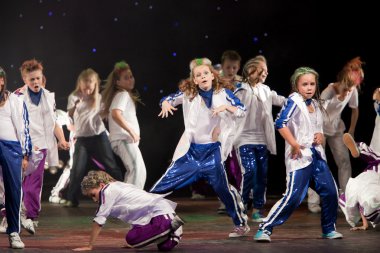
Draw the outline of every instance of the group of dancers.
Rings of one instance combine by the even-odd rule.
[[[83,70],[78,77],[76,87],[68,99],[67,111],[56,110],[54,94],[46,89],[46,80],[41,63],[34,59],[25,61],[19,69],[25,85],[13,92],[7,91],[5,71],[0,67],[0,162],[4,187],[0,201],[4,217],[2,225],[9,236],[10,247],[17,249],[26,247],[19,236],[21,225],[30,233],[34,235],[41,207],[41,194],[45,162],[52,166],[58,165],[58,148],[70,151],[70,159],[48,201],[71,207],[79,207],[78,197],[81,192],[99,204],[92,227],[89,242],[74,251],[92,250],[101,229],[110,215],[132,225],[126,236],[127,247],[138,248],[155,242],[160,251],[172,250],[180,242],[184,221],[175,213],[176,203],[163,198],[169,193],[203,179],[210,184],[235,226],[228,236],[232,238],[245,236],[249,233],[248,216],[249,211],[254,222],[260,222],[253,239],[260,242],[270,242],[273,228],[284,223],[309,193],[309,210],[321,213],[322,238],[334,239],[344,237],[336,229],[338,201],[349,223],[355,229],[367,229],[367,219],[375,226],[380,220],[380,182],[371,174],[379,175],[380,151],[379,117],[380,89],[376,89],[373,95],[377,117],[371,146],[356,143],[353,138],[358,117],[358,90],[364,78],[363,63],[359,57],[350,60],[339,73],[336,80],[320,93],[319,86],[319,74],[310,67],[297,67],[290,79],[291,93],[288,97],[282,96],[265,84],[269,72],[265,56],[259,55],[247,61],[243,67],[242,76],[237,75],[242,59],[236,51],[228,50],[222,56],[221,71],[217,71],[208,58],[196,58],[190,62],[190,76],[180,82],[178,91],[161,99],[159,117],[165,118],[177,111],[177,106],[182,105],[185,129],[172,158],[172,162],[163,175],[149,191],[144,191],[147,172],[139,146],[140,130],[135,107],[141,100],[135,89],[135,81],[131,68],[125,61],[117,62],[108,77],[104,89],[101,90],[99,75],[91,68]],[[286,192],[265,216],[268,164],[269,154],[276,154],[275,132],[276,128],[285,141]],[[365,171],[355,179],[351,178],[349,150],[354,157],[363,157],[369,164]],[[338,167],[339,191],[326,160],[325,147],[327,141]],[[348,103],[352,111],[351,124],[347,134],[340,114]],[[272,108],[273,104],[283,108],[273,121]],[[370,178],[372,182],[367,191],[357,185]],[[89,160],[98,165],[99,170],[88,172]],[[69,142],[65,138],[61,125],[66,125],[70,133]],[[120,157],[126,172],[116,162],[115,155]],[[364,226],[355,227],[361,217]],[[67,187],[67,193],[64,197],[61,190]],[[103,121],[108,120],[108,130]],[[314,190],[308,188],[311,182]]]

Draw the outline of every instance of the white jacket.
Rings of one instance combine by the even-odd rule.
[[[55,94],[43,88],[43,93],[41,97],[43,101],[43,105],[48,105],[49,116],[44,119],[44,122],[47,132],[51,133],[46,137],[47,147],[48,145],[47,160],[49,166],[57,166],[59,163],[58,152],[57,141],[54,134],[55,122],[56,122],[55,105]],[[25,101],[27,96],[29,96],[27,90],[28,85],[24,85],[24,86],[16,90],[14,93],[20,97]],[[37,120],[42,120],[41,118]],[[33,127],[32,125],[29,127]]]
[[[29,133],[29,121],[27,109],[22,97],[12,93],[10,93],[7,102],[9,102],[12,109],[11,119],[16,130],[17,137],[21,145],[23,154],[23,155],[31,156],[32,146],[31,139]]]
[[[219,136],[219,140],[221,143],[221,150],[222,161],[225,161],[232,148],[233,142],[234,141],[232,137],[231,132],[235,130],[235,122],[237,117],[244,117],[245,113],[245,108],[235,96],[231,92],[227,92],[224,88],[219,91],[213,93],[212,102],[212,108],[216,108],[222,105],[231,105],[235,106],[239,109],[233,114],[227,111],[218,114],[221,119],[220,127],[221,131]],[[181,92],[177,92],[166,97],[163,99],[169,102],[172,106],[176,106],[182,103],[185,128],[185,131],[178,144],[172,159],[174,161],[185,155],[190,147],[190,140],[192,140],[191,136],[194,134],[195,126],[197,124],[202,98],[199,94],[190,101],[190,98]]]
[[[263,122],[265,134],[267,148],[271,154],[276,154],[276,145],[274,125],[272,110],[273,105],[279,106],[283,106],[286,100],[284,96],[279,95],[268,86],[264,84],[260,83],[255,86],[256,93],[254,93],[252,87],[247,83],[239,83],[234,93],[241,101],[245,106],[247,110],[247,116],[243,118],[238,120],[238,131],[235,131],[236,139],[234,144],[237,148],[243,144],[244,140],[239,138],[240,134],[246,130],[246,127],[251,125],[248,121],[250,120],[249,116],[249,112],[257,109],[252,106],[252,97],[257,96],[258,101],[262,103],[263,113],[264,122]]]
[[[299,93],[294,92],[289,96],[287,101],[276,120],[276,124],[277,128],[288,127],[296,140],[304,148],[301,149],[302,157],[296,159],[292,159],[291,154],[292,147],[286,141],[285,148],[285,161],[287,173],[293,172],[293,171],[307,167],[312,161],[312,152],[310,148],[313,146],[314,134],[316,133],[310,129],[316,129],[317,132],[323,133],[323,116],[315,100],[313,100],[314,107],[317,114],[317,126],[312,126],[308,110],[303,98]],[[325,152],[322,145],[314,146],[318,153],[321,155],[322,159],[326,160]]]

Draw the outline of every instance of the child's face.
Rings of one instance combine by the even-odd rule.
[[[208,65],[200,65],[200,66],[196,66],[193,70],[194,79],[193,80],[195,84],[199,86],[200,89],[207,91],[211,89],[212,87],[212,82],[214,79],[215,78]]]
[[[120,76],[120,79],[116,81],[117,85],[118,86],[128,91],[134,90],[133,89],[135,85],[135,80],[133,75],[130,69],[127,70],[123,71]]]
[[[99,201],[99,196],[100,192],[104,185],[105,184],[100,184],[100,186],[96,188],[93,188],[87,192],[87,195],[96,203],[100,202]]]
[[[2,92],[5,86],[5,82],[4,77],[0,77],[0,92]]]
[[[257,82],[264,83],[268,75],[268,70],[267,66],[264,62],[260,62],[255,71],[254,72],[252,68],[248,70],[248,73],[251,73],[248,78],[250,83],[252,84],[256,84]]]
[[[83,96],[87,96],[91,95],[94,91],[97,84],[97,78],[93,75],[88,77],[87,77],[81,80],[81,83],[80,90]]]
[[[307,73],[299,77],[297,81],[297,89],[304,99],[309,99],[313,97],[316,91],[316,80],[315,75],[311,73]]]
[[[227,59],[222,63],[222,69],[224,77],[229,78],[227,79],[233,80],[237,74],[240,68],[240,62],[238,61],[234,61]]]
[[[34,92],[39,92],[41,88],[42,86],[43,88],[43,75],[41,70],[34,70],[36,71],[28,72],[24,73],[23,78],[25,84]]]

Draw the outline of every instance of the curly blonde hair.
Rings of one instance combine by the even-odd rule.
[[[211,61],[207,58],[196,58],[191,61],[189,66],[190,68],[190,75],[187,79],[180,81],[179,86],[179,90],[183,92],[186,96],[189,96],[191,101],[198,93],[198,85],[194,83],[194,71],[195,67],[203,65],[208,66],[211,72],[214,76],[214,80],[212,82],[212,87],[214,90],[214,92],[218,92],[223,88],[229,89],[233,91],[234,89],[234,85],[229,82],[225,79],[220,77],[219,73],[214,68]]]
[[[101,183],[107,184],[111,182],[115,182],[116,180],[107,173],[103,171],[100,170],[96,171],[92,170],[88,172],[88,173],[83,179],[81,183],[81,190],[83,195],[87,195],[90,190],[94,189],[99,187]]]

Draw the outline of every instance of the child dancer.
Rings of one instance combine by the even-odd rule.
[[[2,179],[4,184],[5,202],[7,226],[6,232],[9,236],[10,247],[16,249],[21,249],[25,247],[19,236],[20,230],[20,209],[22,198],[22,170],[26,169],[31,152],[32,146],[28,128],[29,122],[28,113],[23,99],[14,94],[6,90],[6,74],[0,66],[0,155],[0,170],[2,170]]]
[[[331,84],[322,92],[321,97],[322,99],[328,101],[326,108],[328,117],[325,118],[323,127],[326,140],[333,154],[335,162],[337,163],[338,169],[339,186],[342,191],[345,191],[345,186],[351,175],[351,171],[352,171],[348,152],[342,141],[342,137],[345,127],[341,118],[341,114],[345,106],[348,104],[352,111],[350,127],[348,131],[353,137],[359,113],[358,104],[358,89],[364,78],[364,73],[362,67],[363,63],[358,56],[347,63],[338,75],[337,82]]]
[[[89,68],[81,72],[78,77],[76,88],[69,97],[67,107],[69,114],[73,119],[76,139],[73,162],[73,166],[70,173],[70,177],[67,195],[67,202],[64,204],[68,207],[77,207],[79,204],[78,197],[80,190],[80,183],[86,173],[87,160],[91,156],[101,163],[116,180],[123,180],[121,169],[117,166],[113,152],[107,135],[105,126],[100,115],[101,109],[101,96],[99,93],[99,88],[100,80],[98,75],[93,69]]]
[[[140,139],[140,129],[136,114],[136,103],[140,100],[137,93],[134,92],[135,80],[130,67],[124,60],[115,64],[113,71],[109,74],[105,88],[102,94],[102,98],[104,105],[104,114],[108,116],[110,136],[109,137],[113,151],[121,158],[126,169],[126,172],[124,178],[124,182],[135,185],[139,188],[143,190],[146,179],[146,167],[140,150],[138,146]]]
[[[325,107],[327,112],[324,118],[323,130],[326,141],[332,153],[338,168],[338,180],[340,191],[345,192],[345,187],[352,173],[350,158],[347,150],[342,141],[342,137],[345,130],[345,126],[341,116],[341,115],[347,104],[351,109],[351,120],[348,132],[354,136],[354,134],[359,113],[358,104],[358,90],[364,78],[364,73],[362,67],[363,63],[359,56],[347,62],[337,76],[337,81],[328,85],[323,91],[320,98],[326,101]],[[315,213],[320,211],[319,198],[312,190],[309,190],[308,206],[310,211]]]
[[[371,141],[370,146],[370,147],[378,153],[380,153],[380,87],[379,87],[377,88],[376,88],[373,94],[374,105],[376,113],[376,116],[375,125]]]
[[[140,248],[152,243],[157,243],[157,246],[160,251],[168,251],[174,248],[178,244],[182,234],[182,226],[184,223],[175,213],[176,203],[166,199],[161,195],[149,193],[130,184],[116,181],[106,173],[102,171],[91,171],[84,178],[81,184],[82,192],[85,195],[92,198],[94,202],[99,204],[92,227],[89,243],[84,247],[73,249],[77,251],[92,250],[96,240],[102,228],[105,224],[108,216],[114,217],[132,225],[132,229],[127,233],[125,239],[128,247],[133,248]]]
[[[59,166],[58,153],[58,147],[62,149],[67,150],[69,146],[65,139],[62,128],[56,122],[54,94],[44,88],[46,79],[44,79],[42,64],[34,59],[23,62],[20,71],[25,85],[14,92],[24,99],[29,115],[30,129],[30,134],[33,145],[33,149],[38,153],[38,159],[34,163],[32,158],[31,165],[26,174],[23,180],[23,200],[26,210],[26,219],[21,222],[29,233],[35,234],[34,222],[38,218],[41,208],[41,195],[43,180],[45,160],[51,166]],[[58,145],[55,136],[58,138]]]
[[[362,142],[356,142],[348,132],[343,135],[343,142],[350,151],[352,156],[355,158],[359,157],[367,163],[367,166],[363,172],[354,178],[350,178],[347,184],[345,193],[341,194],[339,200],[339,204],[345,216],[348,223],[352,226],[351,230],[368,230],[368,222],[369,220],[374,228],[380,223],[380,153],[373,150],[364,143]],[[362,226],[356,226],[360,219],[362,219]]]
[[[337,216],[338,198],[336,184],[327,164],[324,150],[322,145],[323,139],[323,132],[322,128],[323,120],[318,88],[318,73],[313,69],[306,67],[302,67],[295,70],[291,78],[292,89],[293,93],[289,96],[278,117],[275,124],[277,129],[286,142],[285,155],[285,161],[287,173],[287,188],[283,197],[273,206],[268,215],[259,226],[259,229],[254,237],[255,241],[271,242],[270,236],[274,227],[283,224],[300,204],[306,195],[309,183],[311,179],[315,182],[316,190],[320,195],[322,199],[322,212],[321,217],[322,233],[322,237],[330,239],[342,238],[343,236],[335,230],[335,224]]]
[[[178,109],[174,107],[182,103],[185,123],[185,131],[178,145],[171,164],[165,173],[151,189],[152,193],[166,193],[183,187],[201,179],[206,179],[211,185],[222,202],[226,205],[228,213],[233,220],[235,227],[228,237],[238,237],[246,235],[250,230],[247,224],[247,219],[239,192],[233,186],[229,185],[223,163],[232,148],[232,140],[228,138],[235,125],[236,118],[245,116],[245,108],[230,90],[224,88],[219,79],[218,74],[213,68],[209,59],[201,58],[190,61],[190,77],[180,83],[180,90],[176,93],[163,98],[161,102],[162,109],[159,116],[166,117]]]
[[[276,149],[274,125],[272,111],[272,105],[282,106],[285,101],[285,97],[279,95],[268,86],[264,84],[268,74],[267,62],[264,56],[258,55],[247,62],[243,69],[243,83],[239,83],[234,93],[242,102],[247,107],[247,116],[240,122],[242,130],[236,133],[237,137],[234,144],[236,148],[243,174],[242,197],[243,201],[248,211],[251,201],[250,197],[253,196],[253,203],[252,220],[255,222],[262,222],[263,214],[263,210],[266,200],[267,172],[268,168],[268,149],[271,154],[276,154]]]
[[[236,85],[242,81],[242,77],[236,73],[240,70],[241,62],[241,56],[237,51],[233,50],[227,50],[223,52],[221,59],[221,67],[220,76],[229,82],[233,85],[234,89],[236,89]],[[239,190],[241,189],[242,175],[241,171],[236,154],[235,148],[233,148],[227,158],[225,162],[226,171],[229,183]],[[222,214],[226,214],[226,208],[224,204],[220,200],[220,207],[218,208],[217,213]]]

